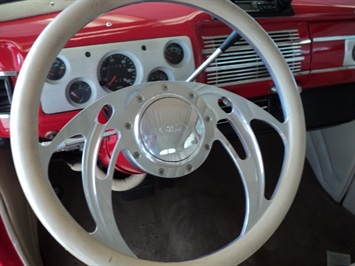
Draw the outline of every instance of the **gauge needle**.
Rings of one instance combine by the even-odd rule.
[[[117,75],[113,76],[110,82],[109,81],[109,86],[116,80],[117,76],[115,76]]]
[[[79,96],[78,96],[73,90],[70,94],[74,97],[78,99],[81,97]]]

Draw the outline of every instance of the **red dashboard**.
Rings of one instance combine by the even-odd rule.
[[[259,22],[271,36],[279,47],[296,79],[299,86],[303,89],[309,89],[338,84],[355,83],[355,57],[354,53],[355,39],[355,8],[350,1],[337,1],[337,5],[321,5],[322,1],[293,1],[294,15],[288,16],[256,18]],[[190,43],[191,56],[193,64],[193,68],[197,68],[209,55],[212,50],[231,32],[229,28],[213,17],[205,13],[187,7],[164,3],[142,3],[115,10],[96,19],[75,35],[67,45],[66,49],[78,47],[90,47],[113,43],[128,43],[138,41],[141,48],[149,47],[150,41],[162,38],[174,39],[180,36],[187,37]],[[0,78],[2,82],[0,90],[0,138],[9,138],[9,133],[11,94],[15,84],[17,75],[29,49],[40,33],[57,13],[53,13],[0,23]],[[233,64],[228,63],[228,70],[232,70],[236,73],[232,78],[222,71],[226,68],[223,58],[209,67],[198,77],[197,81],[219,86],[248,98],[252,98],[272,95],[273,82],[260,64],[260,60],[247,49],[245,54],[233,55],[233,48],[231,53],[225,52],[228,59],[235,59]],[[52,132],[56,132],[81,109],[81,105],[74,105],[73,109],[49,113],[39,109],[39,133],[41,138],[49,138]],[[178,72],[184,66],[177,66],[170,69],[173,79],[179,79],[187,78],[185,73],[177,78]],[[247,47],[246,42],[242,39],[236,43],[234,47]],[[142,63],[142,70],[148,69],[147,64],[153,69],[152,62]],[[258,63],[249,65],[246,61],[240,59],[248,54],[247,60]],[[144,76],[138,81],[146,81]],[[62,84],[64,88],[68,84]]]

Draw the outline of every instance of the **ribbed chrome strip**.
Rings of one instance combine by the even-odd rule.
[[[269,78],[269,74],[261,59],[252,48],[245,40],[241,39],[232,46],[229,49],[213,62],[210,65],[205,71],[208,84],[217,85],[233,85],[253,81],[257,81],[267,79]],[[301,64],[304,59],[302,55],[302,44],[310,43],[310,40],[301,40],[297,29],[290,29],[292,30],[274,31],[267,32],[277,45],[283,55],[291,70],[295,74],[301,71]],[[227,37],[226,35],[220,35],[218,36],[202,36],[203,44],[203,48],[202,53],[208,57],[222,44]]]

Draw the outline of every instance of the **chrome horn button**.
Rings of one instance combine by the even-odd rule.
[[[178,177],[186,175],[199,168],[207,157],[213,144],[216,121],[214,113],[206,104],[200,94],[200,89],[206,85],[196,83],[177,81],[167,81],[136,85],[129,89],[132,93],[125,108],[124,121],[125,126],[121,133],[121,139],[125,156],[131,164],[145,172],[163,177],[170,178]]]
[[[139,134],[142,142],[145,148],[150,154],[156,158],[166,162],[179,162],[185,160],[195,152],[203,139],[204,127],[202,120],[199,114],[191,104],[181,99],[174,97],[169,97],[156,100],[146,108],[140,121],[139,126]]]

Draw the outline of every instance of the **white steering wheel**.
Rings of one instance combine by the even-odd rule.
[[[241,235],[226,247],[211,254],[191,261],[169,263],[175,265],[235,265],[243,261],[261,247],[277,228],[286,214],[296,194],[303,168],[305,149],[305,130],[302,106],[295,82],[277,47],[261,27],[248,15],[228,0],[185,0],[167,1],[191,6],[209,12],[232,27],[251,45],[262,58],[272,77],[282,104],[285,119],[282,123],[261,108],[233,93],[208,85],[190,82],[160,82],[137,85],[114,92],[99,100],[83,110],[62,129],[50,144],[43,145],[38,142],[38,111],[42,87],[51,64],[56,56],[73,35],[96,17],[113,9],[130,4],[149,1],[125,0],[114,0],[96,1],[78,0],[58,15],[40,35],[27,56],[19,75],[14,93],[11,117],[11,143],[15,165],[21,185],[30,204],[41,222],[55,239],[67,250],[88,265],[158,265],[166,263],[148,261],[137,258],[123,239],[115,223],[111,200],[111,189],[114,167],[118,154],[122,151],[133,165],[145,172],[165,178],[175,178],[186,175],[197,169],[206,159],[214,142],[219,141],[229,154],[241,175],[246,195],[246,211],[244,224]],[[69,138],[80,135],[85,139],[82,163],[84,191],[89,208],[96,224],[96,230],[89,234],[70,216],[57,198],[50,184],[47,173],[50,158],[60,144]],[[271,200],[264,198],[264,172],[260,149],[250,125],[252,120],[260,120],[270,125],[280,135],[283,142],[285,153],[279,181]],[[107,129],[115,129],[118,139],[107,173],[99,178],[96,172],[97,150]],[[246,158],[240,158],[228,140],[216,127],[219,120],[228,120],[239,136],[246,152]],[[106,123],[99,122],[98,115],[104,106],[111,108],[113,112]],[[232,112],[225,113],[218,104],[219,99],[227,99],[231,104]],[[174,126],[166,128],[167,123]]]

